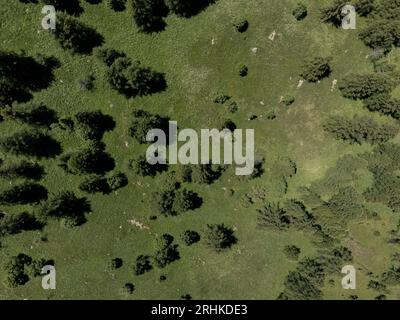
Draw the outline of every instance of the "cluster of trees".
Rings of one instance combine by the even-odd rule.
[[[399,129],[395,126],[387,124],[380,124],[371,118],[364,116],[355,116],[351,119],[346,117],[338,116],[334,116],[324,124],[324,130],[333,135],[337,139],[359,144],[366,142],[373,144],[383,143],[395,137]]]
[[[15,287],[23,285],[27,283],[30,279],[30,277],[36,277],[40,275],[43,266],[48,265],[54,265],[54,261],[42,259],[34,259],[28,255],[23,253],[21,253],[16,256],[12,257],[6,264],[5,269],[7,284],[11,287]]]
[[[379,48],[387,52],[391,50],[393,46],[398,47],[400,44],[400,25],[397,21],[400,16],[399,4],[397,0],[384,0],[378,2],[374,0],[359,0],[350,2],[346,0],[334,0],[332,4],[326,7],[321,10],[321,18],[323,22],[331,23],[337,27],[340,26],[343,18],[342,9],[345,5],[350,4],[354,5],[358,15],[367,17],[367,25],[359,34],[359,38],[368,46],[372,48]]]
[[[302,200],[290,199],[280,203],[266,203],[258,210],[258,226],[262,228],[267,228],[279,231],[287,230],[292,227],[298,230],[303,230],[312,235],[312,242],[317,246],[322,248],[335,244],[335,237],[343,235],[346,230],[346,225],[349,219],[362,216],[369,216],[370,212],[362,205],[363,198],[352,190],[343,189],[333,195],[326,201],[322,200],[319,195],[308,189],[303,191]]]
[[[115,122],[111,116],[103,114],[100,110],[97,111],[89,111],[79,112],[72,118],[61,119],[60,125],[72,131],[73,129],[85,139],[89,141],[88,146],[82,148],[78,150],[62,154],[59,159],[59,166],[64,169],[67,173],[82,175],[87,175],[79,185],[79,189],[90,194],[99,193],[106,194],[123,187],[129,183],[125,173],[117,172],[108,177],[104,174],[114,169],[115,165],[114,159],[106,152],[104,143],[101,141],[105,132],[112,130],[115,126]]]
[[[371,21],[359,34],[359,38],[363,41],[365,45],[374,49],[378,48],[382,49],[386,52],[390,51],[393,46],[398,47],[400,44],[400,25],[397,21],[389,20],[377,20],[375,21]]]
[[[374,12],[374,15],[371,15],[371,19],[368,19],[368,24],[359,34],[360,39],[368,46],[372,48],[379,48],[387,52],[391,50],[393,46],[398,47],[400,44],[400,25],[398,22],[400,15],[399,4],[397,0],[383,0],[376,4],[371,1],[363,0],[359,2],[364,2],[365,4],[359,14]]]
[[[375,0],[359,0],[355,3],[355,7],[357,14],[364,17],[369,15],[370,14],[376,9],[376,5]]]
[[[374,214],[364,206],[365,198],[352,187],[341,187],[329,200],[323,201],[311,210],[314,218],[314,222],[313,226],[315,237],[314,243],[321,242],[320,245],[325,245],[335,239],[342,239],[348,232],[347,224],[351,221],[357,218],[366,218],[370,217]]]
[[[356,100],[361,99],[361,100],[366,99],[374,95],[383,94],[388,94],[393,88],[394,83],[393,82],[388,75],[381,73],[366,73],[364,74],[350,74],[345,77],[341,82],[339,88],[343,97],[350,99]]]
[[[326,274],[334,272],[339,273],[343,265],[352,261],[352,256],[351,251],[344,247],[338,247],[331,250],[327,250],[319,256],[315,258],[305,258],[300,261],[294,271],[290,271],[286,277],[284,284],[285,288],[283,292],[279,295],[278,299],[285,300],[318,300],[322,298],[322,292],[320,289],[324,282]]]
[[[399,1],[397,0],[381,0],[376,6],[376,14],[383,19],[396,19],[400,18],[400,12]]]
[[[302,67],[302,70],[300,74],[301,77],[310,82],[316,82],[324,78],[329,76],[331,72],[331,69],[330,64],[331,58],[318,57],[314,57],[305,61]]]
[[[365,202],[381,203],[396,212],[400,212],[399,181],[396,173],[399,168],[400,156],[400,147],[392,143],[378,144],[372,152],[368,152],[359,156],[346,156],[339,160],[336,166],[327,172],[324,178],[311,185],[310,189],[303,188],[303,201],[311,211],[313,216],[313,232],[315,244],[325,246],[332,243],[332,240],[339,239],[347,235],[348,231],[347,223],[352,219],[369,218],[377,217],[377,213],[372,211],[366,207]],[[362,194],[357,190],[360,179],[364,179],[366,170],[372,172],[373,182]]]
[[[123,187],[128,184],[128,180],[125,174],[117,172],[108,177],[103,174],[114,169],[115,165],[114,159],[104,150],[105,146],[102,140],[104,133],[111,130],[115,127],[115,123],[112,117],[108,115],[104,115],[101,111],[85,111],[77,113],[73,118],[63,118],[59,119],[59,124],[61,128],[76,132],[88,141],[88,145],[77,150],[63,153],[59,158],[59,165],[65,172],[80,175],[87,175],[79,185],[79,189],[90,194],[100,192],[105,194]]]

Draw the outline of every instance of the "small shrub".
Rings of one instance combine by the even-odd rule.
[[[229,104],[228,107],[228,111],[231,113],[235,113],[237,112],[239,108],[237,103],[235,102],[233,102]]]
[[[78,87],[80,91],[92,91],[94,88],[94,82],[95,78],[93,75],[89,75],[79,80],[78,81]]]
[[[293,104],[295,102],[295,98],[294,97],[290,95],[287,95],[282,98],[282,102],[285,106],[289,106]]]
[[[111,270],[115,270],[121,268],[123,264],[123,260],[120,258],[113,258],[110,263],[110,268]]]
[[[141,255],[139,255],[136,260],[136,262],[134,268],[135,275],[141,275],[151,270],[152,268],[151,261],[149,256]]]
[[[231,99],[231,97],[224,94],[219,94],[214,98],[213,102],[219,104],[223,104],[229,100]]]
[[[87,177],[80,183],[79,188],[80,190],[86,192],[90,194],[98,193],[99,192],[104,193],[108,193],[109,191],[109,186],[105,177],[101,175],[91,175]]]
[[[132,294],[134,291],[135,290],[135,286],[131,283],[125,283],[124,287],[123,288],[123,292],[126,294]]]
[[[109,67],[113,64],[116,59],[126,57],[125,53],[113,49],[103,48],[97,48],[95,49],[94,50],[94,54],[95,56]]]
[[[249,26],[249,22],[246,19],[242,18],[243,19],[238,19],[234,24],[235,29],[240,33],[242,33],[246,32]]]
[[[124,173],[119,172],[112,175],[112,176],[107,179],[108,187],[109,185],[110,190],[116,190],[125,187],[128,183],[128,179]]]
[[[184,189],[179,189],[175,194],[175,196],[172,209],[175,214],[179,214],[185,212],[189,210],[193,210],[201,206],[202,201],[201,198],[199,198],[197,194],[191,191]]]
[[[292,13],[295,18],[295,19],[299,21],[304,19],[307,15],[308,13],[307,8],[304,4],[300,3],[299,2],[295,8],[294,8]]]
[[[159,268],[163,268],[167,266],[169,264],[175,261],[180,259],[180,257],[178,249],[178,245],[170,244],[161,248],[155,253],[154,260],[156,264]]]
[[[195,231],[190,230],[186,230],[181,236],[183,242],[188,246],[189,246],[199,241],[200,241],[200,235]]]
[[[167,170],[168,166],[163,164],[157,164],[153,165],[148,162],[146,156],[144,155],[140,155],[135,157],[129,161],[129,166],[133,171],[136,174],[143,177],[148,176],[153,177],[158,173]]]
[[[299,250],[301,249],[294,245],[289,245],[284,247],[284,252],[288,259],[297,260],[299,256],[301,251]]]
[[[240,67],[239,71],[239,75],[242,77],[246,77],[248,75],[248,71],[249,71],[247,66],[245,65],[244,65]]]
[[[300,75],[301,77],[310,82],[316,82],[330,75],[331,71],[330,63],[331,59],[329,58],[318,57],[314,57],[305,61],[302,67],[302,71]]]
[[[207,229],[205,235],[206,243],[212,248],[219,252],[230,247],[237,242],[237,238],[234,236],[234,232],[231,228],[227,227],[223,224],[214,224],[212,225],[207,225]]]

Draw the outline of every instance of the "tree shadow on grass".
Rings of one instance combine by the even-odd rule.
[[[63,11],[71,15],[78,16],[79,16],[83,13],[83,9],[80,4],[79,0],[66,0],[62,1],[58,0],[46,0],[46,4],[49,5],[53,5],[56,9],[58,11]]]
[[[66,14],[58,14],[57,27],[54,31],[53,34],[56,39],[64,50],[69,50],[73,53],[86,54],[91,54],[94,48],[100,46],[104,43],[104,37],[93,28]]]
[[[24,130],[7,137],[5,137],[0,140],[0,147],[3,151],[18,155],[35,156],[41,158],[50,158],[60,154],[62,151],[61,144],[55,139],[48,135],[35,130]]]
[[[12,235],[20,233],[23,231],[27,231],[40,230],[43,228],[44,224],[40,222],[32,215],[26,212],[24,212],[17,214],[4,214],[0,212],[0,236],[8,235]]]
[[[182,16],[185,18],[190,18],[197,15],[203,11],[208,7],[216,2],[218,0],[196,0],[198,1],[194,1],[193,5],[189,6],[184,15]]]
[[[31,91],[39,91],[48,88],[54,80],[53,70],[60,66],[60,62],[54,57],[44,57],[43,55],[39,55],[35,58],[26,56],[22,54],[17,54],[13,52],[8,52],[0,51],[0,103],[7,105],[15,101],[20,102],[28,102],[32,97]]]

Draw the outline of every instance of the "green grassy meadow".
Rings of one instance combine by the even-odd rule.
[[[395,121],[360,108],[360,103],[342,97],[337,87],[332,91],[332,81],[352,72],[373,71],[373,66],[366,57],[371,52],[357,37],[356,31],[337,28],[319,22],[319,9],[330,1],[303,1],[308,6],[308,17],[297,22],[291,13],[298,0],[220,0],[189,20],[168,15],[166,30],[153,34],[139,33],[133,21],[130,5],[124,12],[117,13],[108,8],[105,2],[93,6],[81,0],[84,11],[79,20],[96,29],[105,39],[104,47],[116,49],[165,74],[168,87],[164,92],[129,100],[111,89],[105,80],[105,66],[92,55],[77,55],[63,50],[49,32],[41,28],[41,6],[21,3],[14,0],[0,7],[0,49],[26,53],[31,56],[40,53],[58,58],[62,64],[55,72],[55,80],[49,88],[34,94],[34,101],[43,102],[63,116],[71,116],[78,111],[99,110],[113,117],[116,123],[115,129],[105,134],[103,141],[116,163],[115,171],[127,173],[129,185],[110,194],[87,195],[77,189],[82,177],[66,174],[53,159],[40,161],[45,165],[46,175],[41,182],[51,191],[72,190],[90,200],[93,212],[87,216],[88,221],[78,228],[66,229],[53,220],[40,231],[29,231],[1,239],[0,267],[12,256],[22,252],[34,256],[54,259],[57,272],[57,290],[41,289],[41,277],[35,278],[19,288],[8,288],[2,277],[0,283],[0,299],[177,299],[188,293],[195,299],[276,299],[282,290],[285,276],[298,263],[287,259],[283,252],[284,246],[294,244],[301,248],[301,257],[312,256],[316,249],[307,233],[299,231],[279,232],[257,228],[257,204],[243,205],[243,195],[259,187],[265,187],[270,202],[299,196],[299,187],[308,186],[322,178],[341,156],[372,150],[370,145],[351,145],[328,136],[323,129],[323,123],[332,115],[370,114],[379,122]],[[265,158],[265,175],[252,180],[235,177],[230,169],[211,185],[186,184],[188,189],[196,191],[204,200],[201,208],[173,217],[158,216],[157,220],[150,220],[152,195],[160,179],[160,174],[154,178],[136,176],[127,167],[128,160],[134,155],[145,151],[146,146],[137,144],[128,134],[130,115],[135,107],[168,117],[178,122],[179,128],[219,128],[224,119],[232,119],[239,128],[255,130],[256,155]],[[323,289],[324,299],[347,299],[351,293],[362,299],[372,299],[377,293],[367,288],[367,272],[382,273],[390,264],[389,258],[396,248],[387,244],[384,236],[396,223],[396,218],[385,208],[379,208],[379,219],[357,221],[348,225],[348,235],[344,243],[352,250],[357,270],[357,290],[349,291],[341,288],[341,274],[328,275]],[[162,269],[155,268],[141,276],[134,276],[133,265],[137,255],[153,253],[157,234],[170,233],[178,242],[181,259]],[[208,224],[222,222],[234,228],[238,243],[229,250],[217,254],[202,242],[185,247],[179,235],[188,228],[202,233]],[[332,75],[316,84],[306,82],[298,89],[300,68],[303,60],[310,55],[332,56]],[[288,180],[288,190],[285,195],[276,188],[271,173],[282,156],[296,161],[297,174]],[[64,151],[73,150],[86,143],[79,136],[55,128],[51,134],[61,142]],[[233,115],[228,112],[226,106],[213,103],[213,98],[220,92],[228,95],[239,104],[239,111]],[[95,90],[86,92],[80,91],[76,81],[90,74],[95,76]],[[249,30],[243,34],[236,32],[232,24],[236,17],[245,17],[249,22]],[[16,131],[20,125],[7,121],[0,124],[1,135]],[[111,271],[106,266],[115,257],[123,258],[123,268]],[[361,189],[369,185],[370,177],[362,171],[355,183]],[[297,100],[289,107],[280,104],[280,97],[291,94]],[[128,282],[135,284],[135,292],[129,296],[122,293],[122,286]],[[400,50],[396,49],[390,53],[390,61],[400,66]],[[149,229],[141,230],[128,223],[131,218],[144,223]],[[243,63],[249,67],[249,75],[243,78],[238,75],[238,69]],[[20,212],[29,206],[4,207],[5,212]],[[5,188],[16,181],[0,180],[0,188]],[[387,297],[399,299],[400,291],[395,289]],[[276,120],[266,119],[271,110],[275,112]],[[267,37],[274,31],[276,35],[273,42]],[[159,275],[166,275],[168,280],[160,282]],[[250,121],[250,115],[258,115],[257,119]],[[361,27],[364,22],[361,17],[358,22]],[[11,155],[0,154],[5,159]]]

